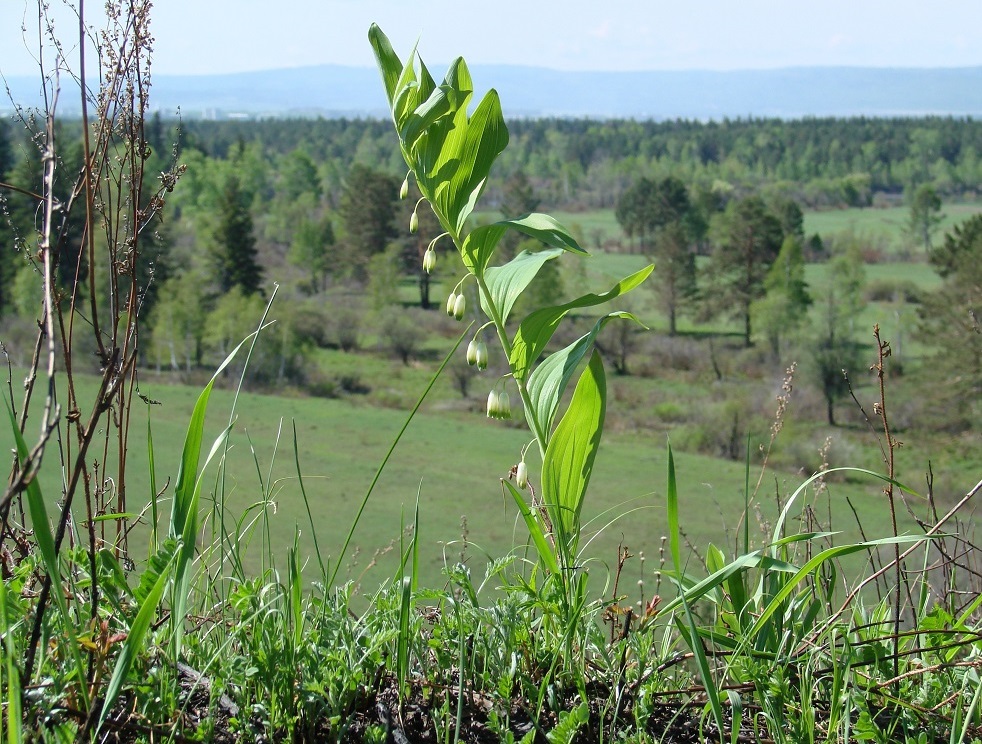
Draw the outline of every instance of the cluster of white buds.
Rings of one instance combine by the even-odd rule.
[[[452,291],[447,300],[446,309],[447,315],[452,317],[459,321],[463,319],[466,309],[466,300],[463,293],[457,294],[456,291]]]
[[[487,417],[495,419],[511,419],[511,411],[510,400],[507,392],[503,390],[499,392],[493,389],[489,393],[487,404]]]
[[[434,249],[431,243],[424,253],[422,261],[422,269],[428,274],[432,273],[436,265],[437,257]]]
[[[469,366],[476,366],[478,370],[482,371],[486,369],[488,365],[488,351],[487,346],[483,341],[479,341],[476,337],[469,343],[466,354],[466,359]]]

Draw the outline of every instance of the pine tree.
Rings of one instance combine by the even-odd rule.
[[[252,218],[249,206],[251,200],[249,194],[242,189],[238,176],[232,174],[227,179],[218,204],[218,224],[214,234],[212,258],[215,282],[221,293],[225,294],[234,287],[240,287],[243,293],[248,296],[261,291],[263,272],[257,258],[256,240],[254,235]]]
[[[399,183],[395,178],[357,163],[351,169],[346,179],[339,210],[345,234],[346,251],[344,258],[347,270],[357,278],[364,279],[366,268],[371,257],[383,253],[389,242],[398,235],[395,219]]]
[[[730,203],[717,222],[718,241],[711,258],[710,271],[713,286],[710,298],[710,310],[715,313],[727,313],[742,320],[744,325],[744,343],[748,347],[752,344],[751,305],[765,295],[765,279],[782,246],[783,234],[780,221],[770,212],[759,197],[753,196]]]
[[[925,297],[920,312],[919,337],[935,350],[926,368],[925,399],[932,402],[930,409],[938,425],[948,430],[969,429],[981,430],[982,402],[982,215],[974,215],[947,234],[941,246],[931,252],[931,263],[943,280],[941,287]]]

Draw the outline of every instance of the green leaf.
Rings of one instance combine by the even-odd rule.
[[[555,552],[543,531],[539,520],[526,503],[521,493],[508,480],[502,480],[502,484],[512,496],[526,525],[540,559],[548,570],[554,574],[560,574],[560,569]]]
[[[600,294],[589,293],[562,305],[542,308],[533,312],[523,320],[514,338],[510,361],[513,373],[517,379],[524,379],[532,365],[544,350],[562,319],[570,310],[600,305],[628,292],[642,283],[653,270],[654,266],[650,265],[623,279],[608,291]]]
[[[406,117],[400,128],[399,135],[405,148],[411,150],[424,131],[430,127],[438,120],[452,113],[456,110],[453,105],[454,99],[452,90],[446,85],[442,85],[434,89],[426,100]]]
[[[370,43],[374,51],[378,67],[381,73],[388,101],[391,108],[397,83],[403,68],[401,61],[394,51],[389,40],[377,25],[373,23],[370,28],[368,34]]]
[[[414,49],[397,83],[392,108],[393,119],[397,129],[401,131],[415,112],[426,102],[435,90],[436,85],[422,61],[416,54]],[[415,64],[419,60],[419,74],[417,75]]]
[[[478,274],[485,270],[501,238],[508,229],[513,229],[540,241],[553,248],[557,248],[582,255],[588,255],[565,228],[551,216],[539,213],[532,213],[521,218],[498,221],[492,224],[477,227],[467,235],[463,242],[462,257],[467,268]]]
[[[485,280],[491,293],[491,300],[498,311],[502,322],[506,322],[511,311],[520,294],[526,289],[543,265],[548,261],[556,258],[562,254],[562,249],[551,248],[535,252],[523,251],[503,266],[488,268],[485,273]],[[481,299],[482,310],[491,318],[492,313],[486,299],[482,294]]]
[[[754,624],[748,632],[749,637],[755,636],[788,596],[792,593],[799,582],[813,572],[825,562],[850,554],[886,545],[922,542],[933,538],[928,535],[890,537],[858,543],[831,547],[815,555],[794,574],[773,597],[767,606],[762,609]]]
[[[133,594],[137,604],[143,605],[151,595],[160,577],[164,575],[173,562],[173,557],[177,549],[178,541],[172,537],[163,542],[159,549],[148,561],[147,566],[141,575],[140,580]]]
[[[500,222],[489,225],[480,226],[471,231],[464,239],[461,249],[461,256],[466,268],[473,273],[478,274],[484,272],[501,238],[505,234],[507,227]]]
[[[542,213],[531,213],[520,218],[502,221],[496,224],[504,225],[540,241],[553,248],[558,248],[585,256],[589,254],[576,241],[566,228],[553,217]]]
[[[725,726],[725,721],[718,689],[713,678],[705,649],[699,635],[696,623],[684,594],[681,595],[686,618],[688,633],[683,632],[683,636],[689,643],[711,710],[719,731],[721,742]],[[682,629],[681,622],[679,621],[680,630]]]
[[[533,372],[528,379],[527,390],[532,403],[532,411],[526,411],[527,417],[534,417],[534,421],[538,422],[538,428],[530,419],[531,429],[548,433],[551,429],[553,420],[561,397],[578,364],[582,360],[596,336],[608,321],[615,318],[628,319],[640,323],[634,315],[626,312],[619,311],[610,313],[597,320],[592,330],[568,346],[546,358]]]
[[[581,375],[568,408],[547,447],[542,466],[542,489],[543,499],[558,533],[567,535],[569,555],[575,554],[579,535],[580,514],[601,439],[605,415],[606,399],[606,380],[601,357],[595,350],[587,367]]]
[[[508,144],[509,134],[503,117],[497,92],[493,88],[483,98],[468,121],[462,142],[457,155],[458,160],[447,190],[445,213],[454,220],[455,234],[459,236],[483,189],[492,164]]]
[[[670,551],[675,571],[682,571],[682,566],[680,557],[678,503],[677,483],[673,452],[669,442],[668,449],[668,478],[666,499],[667,503],[667,517]]]
[[[96,731],[96,735],[108,716],[112,712],[114,704],[120,693],[134,661],[144,650],[144,639],[155,616],[170,576],[170,571],[178,559],[180,553],[178,541],[168,540],[155,557],[157,561],[152,561],[141,578],[139,593],[143,598],[138,610],[130,626],[107,687]]]
[[[35,540],[47,573],[51,588],[50,593],[58,609],[65,631],[69,637],[69,645],[75,666],[75,674],[83,675],[85,667],[80,654],[75,625],[68,609],[60,568],[57,549],[40,486],[36,473],[26,485],[27,502]],[[9,404],[5,401],[10,423],[16,446],[16,453],[19,466],[24,468],[29,456],[28,447]],[[85,684],[79,686],[86,709],[89,704],[89,697]]]

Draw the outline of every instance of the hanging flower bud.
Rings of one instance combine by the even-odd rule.
[[[498,394],[493,388],[489,393],[487,403],[487,417],[492,418],[498,418]]]
[[[517,465],[515,478],[518,489],[523,490],[528,486],[528,469],[524,460]]]
[[[428,247],[423,256],[422,265],[424,271],[428,274],[432,273],[436,265],[436,259],[437,259],[435,251],[432,247]]]
[[[415,209],[411,216],[409,225],[410,233],[415,234],[418,230],[418,225],[419,221],[417,211],[416,213]]]
[[[469,366],[474,366],[478,364],[478,343],[476,339],[472,339],[469,344],[466,351],[466,361]]]
[[[506,391],[501,391],[498,396],[498,405],[497,403],[498,418],[505,419],[511,419],[511,412],[509,396]]]
[[[452,317],[454,314],[454,309],[456,303],[457,295],[452,291],[448,297],[446,305],[446,311],[447,315]]]
[[[461,320],[464,316],[466,308],[466,300],[464,294],[460,294],[456,296],[453,307],[453,316],[457,321]]]
[[[402,184],[399,194],[399,199],[406,199],[408,195],[409,189],[409,176],[408,173],[405,179]]]
[[[482,340],[476,344],[475,355],[475,363],[478,370],[482,371],[486,369],[488,365],[488,351],[487,346]]]

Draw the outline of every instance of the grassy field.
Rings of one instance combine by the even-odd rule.
[[[524,541],[524,527],[516,523],[515,506],[504,498],[498,482],[516,462],[527,439],[521,428],[490,421],[479,413],[449,410],[445,393],[413,421],[366,507],[340,575],[358,579],[376,561],[362,583],[367,590],[396,570],[396,551],[391,549],[419,494],[424,585],[437,584],[445,561],[454,562],[465,552],[477,572],[483,571],[483,553],[499,558]],[[350,400],[290,398],[248,393],[241,396],[226,466],[224,506],[227,524],[257,520],[251,555],[260,555],[263,541],[270,540],[275,552],[291,542],[298,528],[303,548],[312,556],[311,532],[298,483],[293,443],[295,426],[298,457],[322,550],[334,562],[375,470],[406,416],[406,412],[360,404],[357,395]],[[619,542],[656,557],[665,529],[664,488],[666,476],[666,447],[663,437],[613,432],[606,438],[584,513],[598,533],[585,554],[598,560],[597,569],[614,562]],[[730,544],[741,513],[746,472],[742,465],[705,456],[678,454],[682,518],[687,537],[701,552],[709,542]],[[158,484],[174,480],[185,428],[198,390],[144,372],[140,390],[161,404],[150,409]],[[883,512],[877,484],[832,484],[830,491],[837,529],[845,530],[844,540],[857,534],[844,499],[850,497],[867,529],[875,534],[881,529]],[[146,437],[147,407],[141,404],[135,414],[130,446],[129,509],[149,504]],[[773,518],[776,493],[787,495],[799,484],[799,476],[771,472],[763,482],[760,519]],[[218,389],[212,399],[205,448],[227,422],[233,393]],[[392,381],[403,397],[435,368],[435,362],[406,369],[406,378]],[[58,474],[48,467],[41,480],[50,501],[57,494]],[[215,463],[206,479],[206,509],[216,508]],[[137,557],[146,548],[147,524],[134,532],[132,550]],[[169,513],[169,490],[158,507],[162,515]],[[81,393],[92,392],[92,380],[82,377]],[[823,499],[819,514],[829,513]],[[261,569],[255,557],[250,569]],[[751,472],[752,487],[759,474]],[[466,528],[467,548],[461,543]],[[9,435],[0,440],[8,448]]]
[[[804,228],[806,235],[818,234],[827,240],[836,234],[849,231],[881,241],[893,253],[906,248],[911,249],[914,259],[920,259],[922,251],[908,245],[908,239],[904,232],[910,210],[904,206],[882,208],[856,208],[815,211],[806,211],[804,217]],[[617,221],[612,208],[579,212],[552,211],[553,216],[569,228],[584,241],[584,247],[593,251],[610,242],[625,242],[626,238]],[[947,203],[942,207],[943,218],[938,230],[938,237],[972,215],[982,212],[982,202]],[[500,219],[500,214],[488,212],[479,214],[480,219],[489,221]]]
[[[256,556],[264,539],[276,546],[289,544],[298,529],[303,549],[312,554],[311,530],[298,486],[293,443],[296,426],[297,452],[320,543],[331,559],[344,561],[342,575],[358,578],[375,562],[364,583],[369,586],[395,571],[397,551],[391,549],[419,494],[425,583],[438,582],[444,561],[456,561],[463,551],[480,568],[480,555],[502,556],[524,539],[524,531],[497,481],[516,463],[527,438],[517,421],[511,426],[489,421],[482,413],[489,380],[474,377],[468,397],[462,397],[448,371],[436,385],[420,416],[413,422],[369,502],[354,537],[355,550],[339,559],[338,552],[377,466],[419,394],[460,328],[435,310],[420,351],[409,365],[382,354],[378,340],[367,329],[360,354],[320,348],[312,359],[324,374],[363,390],[335,399],[246,394],[241,398],[226,467],[224,509],[230,524],[262,516],[252,533]],[[721,395],[746,396],[737,388],[716,388],[712,377],[689,374],[611,379],[619,418],[609,430],[585,510],[600,534],[589,546],[588,555],[606,564],[614,562],[619,542],[656,556],[665,527],[664,490],[666,463],[665,434],[673,432],[673,420]],[[730,543],[742,510],[746,473],[741,464],[702,455],[678,453],[683,525],[691,542],[702,551],[708,543]],[[186,424],[199,388],[176,384],[171,376],[142,372],[141,391],[162,403],[150,409],[159,483],[174,479]],[[902,303],[872,301],[852,325],[855,335],[870,344],[869,329],[878,322],[900,358],[922,353],[911,338],[917,307]],[[835,528],[845,530],[842,540],[857,537],[854,520],[843,499],[850,498],[869,534],[886,534],[879,486],[848,482],[831,485]],[[604,289],[647,263],[641,255],[606,253],[591,246],[594,257],[564,272],[567,294]],[[148,411],[141,403],[135,415],[130,446],[129,509],[149,504],[145,435]],[[818,444],[828,433],[849,442],[850,464],[876,467],[878,460],[872,438],[860,431],[838,431],[800,422],[787,435]],[[921,289],[932,289],[939,280],[926,263],[875,263],[867,266],[868,281],[907,282]],[[792,473],[772,472],[763,479],[760,520],[773,518],[776,496],[789,494],[801,480]],[[584,235],[620,232],[610,212],[557,215],[568,224],[581,226]],[[657,333],[665,326],[652,292],[642,289],[631,296],[632,309]],[[707,334],[735,333],[739,325],[724,319],[701,324],[684,317],[679,327],[684,336],[697,341]],[[901,209],[855,211],[863,230],[877,223],[895,232]],[[806,229],[844,229],[854,210],[807,215]],[[216,437],[229,416],[231,393],[216,391],[209,420],[210,437]],[[900,453],[906,476],[919,482],[929,453],[913,445]],[[828,267],[809,264],[806,276],[814,294],[821,292]],[[58,491],[59,477],[49,462],[42,479],[50,500]],[[433,299],[438,305],[452,284],[444,278],[433,286]],[[414,284],[403,282],[399,297],[408,304],[416,299]],[[143,551],[149,531],[134,531],[134,552]],[[659,361],[642,353],[636,364],[657,368]],[[950,220],[971,207],[945,206]],[[779,379],[784,366],[774,363],[768,378]],[[83,396],[92,392],[92,380],[81,377]],[[159,512],[168,513],[167,492]]]
[[[909,240],[904,231],[909,218],[909,208],[901,206],[885,208],[856,208],[806,212],[804,226],[806,235],[817,233],[826,239],[837,233],[850,231],[882,241],[894,251],[909,247]],[[943,218],[938,231],[939,236],[967,218],[982,211],[982,203],[948,203],[943,206]],[[915,258],[921,258],[924,250],[913,247],[912,252]]]

